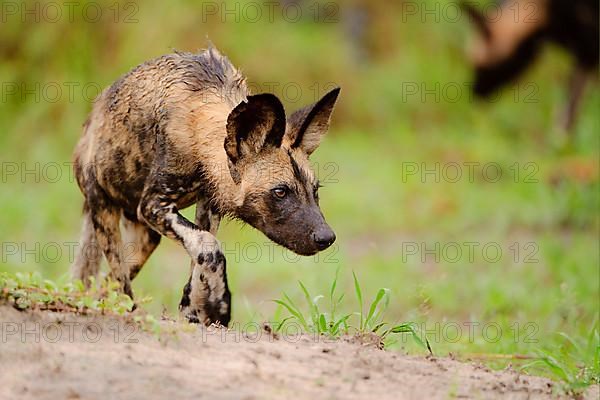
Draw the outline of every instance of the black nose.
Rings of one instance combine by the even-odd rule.
[[[334,232],[328,227],[324,228],[318,230],[313,233],[313,238],[319,250],[323,250],[332,245],[335,241],[336,237]]]

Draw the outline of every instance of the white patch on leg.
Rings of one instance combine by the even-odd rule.
[[[212,234],[206,231],[202,231],[189,228],[178,223],[177,218],[177,214],[171,212],[166,218],[170,221],[173,231],[182,239],[184,246],[192,258],[197,259],[198,255],[203,254],[212,254],[220,250],[220,243]]]

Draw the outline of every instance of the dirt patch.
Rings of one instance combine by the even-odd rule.
[[[443,358],[408,357],[395,352],[382,351],[372,344],[362,344],[350,341],[317,341],[308,337],[274,338],[268,334],[247,337],[235,332],[186,326],[171,322],[162,322],[162,331],[176,330],[177,334],[162,334],[161,338],[128,325],[125,319],[102,317],[91,317],[43,312],[20,312],[10,307],[0,306],[0,399],[199,399],[279,399],[284,398],[319,399],[419,399],[473,398],[550,399],[555,385],[547,379],[522,375],[510,371],[494,372],[482,367]]]

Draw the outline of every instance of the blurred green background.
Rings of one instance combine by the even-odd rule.
[[[599,153],[598,116],[600,97],[596,83],[587,89],[571,145],[566,145],[554,122],[566,98],[565,88],[571,65],[569,55],[551,46],[518,83],[504,89],[495,102],[478,102],[467,91],[471,73],[464,49],[472,32],[465,17],[457,20],[449,2],[411,2],[418,12],[399,1],[304,2],[300,6],[252,1],[209,2],[183,1],[75,2],[69,7],[59,2],[3,2],[0,29],[0,77],[2,98],[0,109],[0,215],[1,271],[40,271],[45,278],[57,279],[69,272],[70,250],[78,239],[82,197],[70,171],[71,154],[95,95],[124,73],[145,60],[176,50],[195,51],[206,47],[209,40],[245,73],[255,92],[270,91],[282,98],[288,112],[314,101],[335,84],[343,87],[330,132],[312,159],[325,186],[321,191],[321,207],[338,237],[335,247],[315,257],[297,257],[269,243],[263,235],[234,221],[222,223],[219,235],[224,244],[233,299],[233,320],[241,323],[271,319],[276,308],[272,301],[286,291],[294,299],[303,298],[296,281],[301,280],[315,293],[325,293],[337,269],[341,266],[339,290],[347,291],[351,310],[352,270],[358,275],[365,293],[373,295],[379,287],[391,288],[390,321],[416,321],[435,332],[437,324],[458,323],[464,328],[460,340],[452,341],[439,334],[430,340],[437,353],[529,353],[546,344],[561,344],[555,332],[563,331],[576,338],[587,336],[598,318],[599,297],[598,198]],[[164,308],[174,315],[190,265],[185,251],[165,238],[134,283],[134,292],[154,298],[147,308],[158,315]],[[497,341],[487,340],[478,328],[469,339],[465,322],[499,325],[503,332]],[[476,243],[472,257],[468,250],[471,242]],[[463,176],[454,180],[458,167]]]

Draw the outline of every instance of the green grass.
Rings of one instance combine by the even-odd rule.
[[[339,309],[347,309],[344,303],[345,293],[340,294],[336,293],[338,281],[339,267],[330,286],[327,306],[320,306],[326,300],[324,295],[311,296],[305,285],[300,280],[298,283],[304,296],[305,311],[292,300],[285,292],[282,299],[273,300],[274,302],[284,308],[290,315],[281,319],[275,317],[274,326],[274,332],[280,332],[288,323],[293,322],[299,324],[303,332],[335,338],[351,334],[361,336],[372,334],[376,336],[381,346],[394,342],[389,338],[395,334],[409,334],[414,341],[431,354],[432,351],[426,337],[422,338],[413,323],[390,324],[385,318],[385,314],[390,302],[390,291],[386,288],[380,288],[371,302],[366,313],[363,300],[362,290],[357,276],[353,272],[354,287],[358,310],[351,313],[340,313]]]
[[[87,290],[81,281],[67,281],[57,282],[47,279],[43,279],[39,273],[19,273],[11,274],[3,272],[0,275],[0,299],[20,310],[27,310],[32,309],[65,312],[113,314],[123,315],[132,310],[134,303],[130,297],[117,291],[119,283],[103,280],[96,288],[95,279],[91,278],[91,288]],[[138,304],[144,304],[147,299],[138,299]]]
[[[540,372],[548,374],[563,383],[563,389],[567,394],[576,395],[584,391],[588,386],[600,383],[600,338],[597,321],[590,331],[588,337],[574,338],[563,332],[557,333],[558,339],[563,342],[558,346],[536,350],[538,359],[524,366],[524,370],[535,373]]]
[[[292,315],[276,322],[276,332],[280,331],[288,320],[292,319],[299,323],[305,332],[313,333],[335,337],[348,332],[349,328],[348,321],[353,314],[348,314],[338,315],[337,311],[342,304],[344,293],[337,297],[336,290],[338,277],[336,270],[336,275],[332,283],[329,293],[329,307],[327,312],[322,312],[319,303],[326,296],[320,295],[312,297],[303,283],[299,281],[299,285],[302,290],[308,311],[309,317],[305,317],[304,313],[285,292],[282,299],[274,300],[274,302],[283,307]]]
[[[324,335],[330,338],[339,338],[345,335],[365,336],[374,335],[381,347],[390,348],[400,341],[395,335],[407,335],[411,343],[426,354],[434,355],[437,349],[432,347],[427,337],[427,332],[420,329],[415,322],[391,323],[385,318],[390,302],[390,289],[380,288],[371,302],[365,302],[359,280],[353,271],[352,275],[357,311],[344,313],[338,310],[354,309],[344,303],[345,293],[337,294],[339,275],[339,267],[332,281],[328,296],[320,294],[313,297],[302,281],[297,282],[304,297],[302,305],[298,303],[285,293],[281,299],[273,300],[290,315],[282,316],[281,309],[277,309],[272,323],[275,334],[284,331],[287,325],[294,323],[300,327],[300,331],[320,336]],[[600,338],[597,321],[595,322],[586,337],[574,338],[563,332],[555,333],[554,344],[531,342],[536,343],[529,354],[478,354],[488,361],[498,358],[515,362],[515,367],[523,372],[548,376],[560,382],[559,390],[563,393],[574,396],[581,394],[588,386],[600,383]],[[523,334],[529,337],[532,332],[529,328],[523,332],[515,331],[515,335]],[[458,358],[471,359],[468,355],[463,356]],[[401,336],[404,344],[407,338]]]
[[[436,355],[525,355],[539,358],[545,350],[559,362],[567,350],[568,360],[552,377],[576,383],[582,366],[594,365],[592,360],[574,349],[585,348],[598,320],[600,290],[598,236],[600,227],[599,124],[600,92],[596,83],[587,89],[571,145],[562,147],[553,122],[566,98],[565,89],[570,67],[569,57],[559,49],[549,47],[516,86],[506,88],[496,103],[470,101],[466,91],[458,100],[406,94],[407,83],[427,88],[469,82],[471,73],[462,48],[468,37],[468,24],[410,18],[405,22],[389,2],[373,2],[379,31],[369,32],[368,59],[357,63],[345,23],[319,24],[307,19],[292,25],[278,18],[272,23],[238,23],[210,18],[205,22],[196,2],[182,1],[139,4],[138,23],[86,22],[77,14],[74,22],[34,23],[12,18],[0,25],[0,82],[39,85],[72,82],[105,87],[138,63],[175,49],[193,51],[206,45],[206,36],[264,91],[268,83],[280,83],[272,90],[282,98],[288,112],[315,100],[332,81],[342,87],[331,130],[312,158],[325,185],[320,194],[323,211],[338,238],[334,247],[315,257],[296,257],[269,243],[265,236],[235,222],[224,221],[218,235],[225,247],[233,302],[233,320],[242,323],[267,321],[280,306],[270,300],[285,293],[296,306],[302,304],[307,324],[318,327],[323,314],[326,328],[350,313],[355,328],[365,324],[372,301],[383,287],[387,288],[377,307],[387,303],[384,321],[409,321],[427,338]],[[0,112],[0,268],[2,272],[37,272],[45,279],[66,283],[72,243],[78,240],[82,197],[69,171],[70,156],[92,104],[80,91],[53,101],[6,93]],[[153,297],[144,308],[158,316],[165,307],[174,315],[190,266],[185,251],[165,238],[133,284],[136,297]],[[406,167],[473,163],[498,165],[504,173],[496,183],[485,180],[479,167],[472,181],[465,178],[453,182],[406,174]],[[499,259],[491,261],[479,250],[469,257],[465,243],[496,244],[504,251]],[[425,354],[409,335],[397,335],[390,349]],[[308,293],[321,293],[316,324],[300,280]],[[350,293],[332,310],[330,277],[339,268],[334,301],[343,293]],[[298,99],[284,96],[284,83],[297,84],[303,90]],[[457,242],[464,251],[459,257],[444,256],[442,249]],[[58,180],[46,179],[49,162],[63,166]],[[534,103],[522,101],[530,82],[538,88]],[[438,251],[408,255],[406,249],[415,244]],[[352,271],[356,272],[365,303],[359,306]],[[555,369],[538,363],[527,370],[548,374]],[[493,357],[488,363],[501,369],[511,361]],[[456,325],[463,330],[454,336]]]

